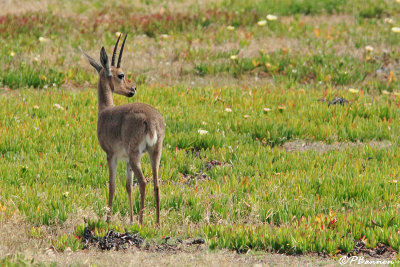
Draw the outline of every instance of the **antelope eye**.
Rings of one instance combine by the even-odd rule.
[[[122,73],[121,73],[117,75],[120,80],[121,78],[121,80],[126,76]]]

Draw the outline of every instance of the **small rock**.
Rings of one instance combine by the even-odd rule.
[[[339,97],[334,98],[332,101],[330,101],[328,105],[331,106],[329,105],[334,105],[339,104],[344,105],[349,103],[348,100],[344,99],[346,98]]]
[[[205,242],[205,240],[201,238],[198,238],[194,240],[190,243],[193,245],[200,244],[204,244]]]

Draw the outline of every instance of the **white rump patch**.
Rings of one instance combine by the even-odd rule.
[[[144,140],[140,143],[138,149],[141,154],[143,154],[147,149],[147,147],[153,147],[156,143],[158,139],[156,132],[155,131],[152,140],[149,135],[150,134],[146,134],[146,136]]]
[[[151,147],[155,145],[157,141],[158,137],[156,132],[154,132],[153,136],[153,140],[152,138],[151,140],[149,134],[146,134],[146,141],[147,145]]]

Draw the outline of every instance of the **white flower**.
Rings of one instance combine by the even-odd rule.
[[[115,32],[115,36],[118,37],[123,33],[120,32]]]
[[[268,23],[267,22],[266,20],[260,20],[262,21],[258,21],[257,24],[260,26],[264,26]]]
[[[238,55],[231,55],[230,59],[233,60],[237,60],[238,59]]]
[[[389,24],[393,24],[394,20],[391,18],[386,18],[385,17],[384,22]]]
[[[32,59],[36,62],[39,62],[39,58],[38,57],[34,57],[34,59]]]
[[[56,109],[63,110],[65,109],[60,105],[56,103],[56,104],[53,105]]]
[[[230,108],[226,108],[225,111],[228,112],[232,112],[232,109]]]
[[[399,33],[400,33],[400,27],[392,27],[391,31],[392,29],[392,32]]]
[[[231,26],[227,26],[227,30],[232,31],[236,28],[235,27],[230,25]]]
[[[269,16],[268,14],[266,18],[268,19],[266,20],[273,21],[277,20],[277,16],[275,15],[269,14]]]
[[[372,46],[368,45],[366,47],[365,45],[365,50],[369,52],[372,52],[374,49]]]
[[[268,112],[272,110],[269,108],[264,108],[264,110],[263,108],[264,112]]]
[[[15,56],[15,52],[13,51],[11,51],[10,54],[11,57],[14,57]]]
[[[167,34],[162,34],[160,36],[162,39],[166,39],[170,36]]]
[[[203,129],[198,129],[198,133],[201,135],[204,135],[208,133],[208,131]]]

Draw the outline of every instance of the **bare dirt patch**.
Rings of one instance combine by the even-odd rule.
[[[61,227],[53,227],[54,229],[50,231],[51,226],[45,231],[46,235],[39,239],[30,237],[27,233],[32,226],[19,221],[0,223],[0,259],[10,256],[10,260],[16,259],[17,255],[23,255],[24,261],[32,264],[47,263],[45,264],[55,263],[59,266],[68,266],[78,264],[84,266],[90,266],[94,265],[103,266],[115,266],[116,262],[119,266],[272,266],[313,266],[317,265],[330,266],[335,266],[335,261],[325,258],[314,256],[290,256],[265,252],[250,252],[247,254],[238,254],[232,251],[224,250],[210,251],[206,245],[196,239],[190,239],[182,241],[165,239],[160,245],[150,241],[147,246],[145,243],[140,249],[134,246],[119,250],[112,249],[103,251],[94,247],[74,252],[67,248],[64,252],[59,252],[53,249],[49,249],[51,246],[51,240],[55,238],[60,232]],[[71,229],[71,225],[64,229],[68,233]]]
[[[311,25],[316,26],[323,24],[323,25],[332,26],[334,25],[343,23],[348,24],[352,24],[356,23],[354,15],[350,14],[340,14],[328,15],[324,14],[322,15],[314,15],[312,16],[308,15],[294,16],[290,16],[282,17],[281,20],[282,23],[293,23],[293,22],[298,20],[300,24],[307,24]]]
[[[348,148],[370,146],[371,148],[384,149],[390,148],[392,146],[391,142],[386,140],[384,141],[375,141],[375,140],[364,143],[365,142],[357,142],[353,143],[347,142],[338,142],[331,144],[326,144],[322,142],[315,142],[304,140],[296,140],[287,142],[281,147],[288,152],[305,152],[310,150],[320,152],[322,153],[327,152],[334,150],[342,150]]]
[[[209,251],[183,252],[176,253],[162,252],[149,252],[134,250],[101,252],[92,250],[86,251],[59,253],[53,255],[37,254],[35,258],[35,262],[42,262],[49,263],[54,262],[58,265],[67,266],[77,264],[85,266],[90,266],[94,265],[103,266],[115,266],[116,262],[120,266],[255,266],[336,266],[335,261],[307,256],[290,256],[278,254],[267,253],[242,255],[225,250],[219,251]]]

